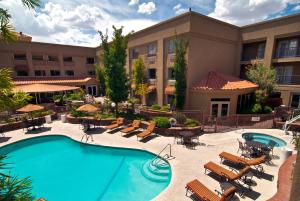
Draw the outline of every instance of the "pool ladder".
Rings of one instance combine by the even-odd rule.
[[[152,160],[151,163],[152,165],[156,165],[160,162],[164,160],[168,160],[173,159],[176,157],[172,156],[172,148],[171,144],[167,144]],[[169,152],[162,156],[160,155],[168,148],[169,148]]]

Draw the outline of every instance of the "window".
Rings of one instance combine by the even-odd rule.
[[[15,60],[27,60],[26,54],[15,54],[14,57]]]
[[[257,58],[259,59],[263,59],[264,58],[265,48],[265,43],[261,43],[258,45]]]
[[[46,74],[45,70],[35,70],[35,76],[46,76]]]
[[[48,61],[52,61],[53,62],[58,61],[58,57],[56,56],[48,56]]]
[[[90,70],[89,72],[88,70],[88,75],[93,76],[97,75],[96,74],[95,70]]]
[[[300,94],[292,94],[291,103],[291,107],[296,108],[300,108],[300,103],[299,105],[300,101]]]
[[[23,70],[19,70],[18,72],[17,70],[17,76],[28,76],[28,72]]]
[[[174,68],[170,68],[172,67],[168,68],[168,79],[171,80],[175,80],[175,73]]]
[[[60,76],[60,71],[58,70],[50,70],[50,75],[53,76]]]
[[[171,53],[169,54],[174,53],[175,47],[175,40],[170,40],[168,44],[168,53]]]
[[[63,61],[66,62],[72,62],[72,57],[63,57]]]
[[[133,50],[132,48],[132,58],[134,59],[138,58],[139,54],[139,49],[138,48],[134,48]]]
[[[42,61],[43,59],[43,55],[32,55],[32,60],[38,61]]]
[[[147,46],[147,48],[148,56],[152,56],[156,55],[156,44],[154,43],[150,44]]]
[[[293,84],[291,83],[293,76],[293,66],[278,66],[280,67],[276,67],[277,81],[278,84]]]
[[[72,70],[66,70],[65,73],[66,76],[74,76],[74,71]]]
[[[277,55],[275,55],[279,58],[294,57],[295,57],[297,52],[298,42],[296,39],[291,39],[293,40],[283,40],[278,42],[277,51]]]
[[[153,69],[148,69],[148,73],[149,79],[156,79],[156,69],[151,68]]]
[[[95,63],[95,59],[93,57],[89,57],[87,58],[86,59],[86,64],[94,64]]]

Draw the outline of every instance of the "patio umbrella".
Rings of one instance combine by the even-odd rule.
[[[98,111],[98,108],[90,104],[86,104],[84,105],[83,105],[76,109],[76,111],[87,112],[92,113]]]
[[[30,113],[36,111],[43,110],[44,108],[43,106],[31,104],[29,104],[17,110],[17,112]]]

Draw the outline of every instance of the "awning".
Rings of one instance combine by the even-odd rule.
[[[165,94],[170,95],[171,95],[175,94],[176,88],[175,90],[175,86],[167,86],[165,89]]]
[[[26,77],[20,78],[20,77],[13,80],[14,84],[16,85],[35,84],[57,84],[76,85],[85,84],[88,82],[96,82],[98,81],[94,78],[90,77],[61,77],[57,76],[59,77]]]
[[[148,92],[150,93],[156,91],[156,86],[154,85],[149,85],[148,88]]]
[[[68,91],[75,90],[79,89],[79,87],[69,86],[60,85],[42,84],[27,84],[25,85],[18,85],[14,87],[13,91],[16,92],[23,91],[21,92],[34,93],[40,93],[53,92]]]

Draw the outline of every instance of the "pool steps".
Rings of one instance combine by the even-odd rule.
[[[155,182],[165,182],[169,180],[170,171],[170,167],[168,163],[162,160],[158,159],[157,159],[158,161],[157,162],[152,160],[150,160],[145,163],[144,164],[141,169],[142,169],[142,174],[148,179]]]

